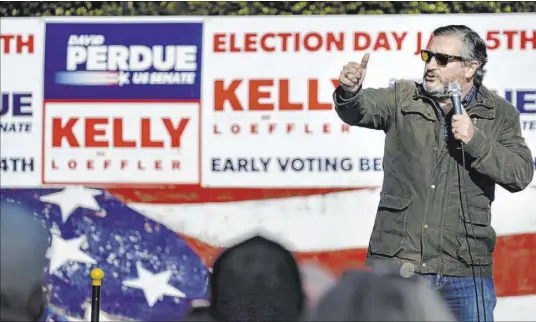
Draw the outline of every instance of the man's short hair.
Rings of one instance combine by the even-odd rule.
[[[479,65],[475,72],[474,79],[474,84],[477,86],[481,86],[486,72],[485,68],[484,68],[488,61],[487,49],[485,41],[473,30],[467,26],[463,25],[448,25],[437,28],[433,32],[433,36],[458,36],[463,44],[461,55],[467,61],[477,61]]]

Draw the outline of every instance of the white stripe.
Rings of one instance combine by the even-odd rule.
[[[494,321],[535,321],[536,315],[536,295],[532,295],[528,296],[506,297],[498,297],[497,305],[495,309],[494,316]]]
[[[322,196],[299,197],[273,200],[186,205],[162,205],[134,203],[129,206],[150,218],[165,225],[175,231],[189,235],[214,246],[228,246],[244,236],[261,231],[279,240],[292,250],[301,251],[342,249],[367,246],[372,228],[379,199],[379,190],[373,191],[357,191],[338,193]],[[498,234],[508,234],[530,232],[536,232],[536,208],[533,203],[536,198],[536,189],[531,188],[519,193],[512,194],[501,188],[497,188],[496,199],[493,205],[493,224]]]
[[[271,200],[187,205],[128,204],[131,208],[135,209],[146,216],[167,226],[172,230],[183,233],[215,246],[228,246],[239,238],[257,231],[261,231],[277,239],[291,249],[296,251],[323,250],[363,246],[368,244],[379,196],[378,192],[364,191],[354,191],[320,196],[300,197]]]
[[[495,229],[498,235],[528,233],[532,233],[536,232],[536,187],[530,187],[521,192],[515,193],[511,193],[497,186],[496,193],[496,199],[493,204],[492,209],[492,225]]]

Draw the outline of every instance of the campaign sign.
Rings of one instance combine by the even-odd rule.
[[[43,88],[42,84],[43,76],[43,50],[44,24],[36,19],[27,19],[9,18],[0,20],[0,186],[3,193],[3,188],[19,188],[38,187],[41,183],[41,178],[42,102]]]
[[[45,99],[170,99],[199,100],[200,96],[203,23],[180,23],[47,23],[46,28],[45,63]]]
[[[202,42],[202,23],[82,23],[78,24],[49,23],[46,27],[44,130],[43,150],[43,184],[198,184],[200,180],[199,168],[200,148],[199,126],[200,122],[200,102]]]

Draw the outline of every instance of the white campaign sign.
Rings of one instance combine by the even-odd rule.
[[[41,181],[42,102],[43,90],[43,55],[44,33],[44,21],[40,19],[0,19],[0,91],[1,95],[0,106],[0,182],[1,188],[10,187],[35,187],[40,185]]]
[[[388,87],[394,79],[421,79],[424,65],[417,53],[429,43],[432,31],[437,27],[450,24],[466,24],[475,29],[487,42],[489,59],[484,83],[517,106],[522,113],[523,135],[536,153],[536,82],[532,71],[536,70],[536,33],[533,14],[480,15],[363,16],[283,17],[221,17],[206,24],[204,37],[203,110],[203,174],[202,181],[205,186],[258,187],[305,187],[380,186],[382,181],[381,160],[383,153],[384,133],[377,131],[353,127],[349,129],[338,117],[332,107],[332,95],[341,67],[349,61],[359,61],[366,52],[371,53],[364,87]]]
[[[198,103],[49,103],[45,104],[44,183],[77,184],[106,184],[139,183],[143,184],[154,183],[198,184],[199,144],[198,130],[199,116]]]

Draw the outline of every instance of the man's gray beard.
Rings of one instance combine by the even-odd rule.
[[[426,86],[423,86],[425,90],[426,95],[437,101],[444,101],[448,99],[450,97],[448,93],[448,87],[449,86],[445,85],[444,86],[430,90],[427,89]]]

